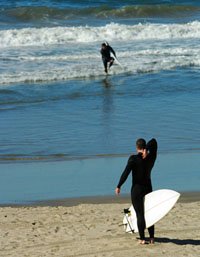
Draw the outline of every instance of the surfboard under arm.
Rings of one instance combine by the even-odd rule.
[[[145,214],[146,228],[147,228],[153,225],[165,216],[173,207],[179,198],[181,194],[173,190],[165,189],[159,189],[161,190],[157,190],[150,193],[145,196]],[[131,215],[123,218],[123,223],[125,226],[126,232],[132,232],[133,229],[135,231],[133,232],[138,232],[136,213],[132,205],[129,209],[131,211]],[[129,220],[130,226],[127,222],[127,218]]]

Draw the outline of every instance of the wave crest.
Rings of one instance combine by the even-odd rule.
[[[107,5],[102,5],[98,7],[91,7],[75,9],[73,8],[61,8],[40,6],[20,7],[17,8],[3,9],[0,11],[1,15],[6,16],[8,21],[14,19],[23,22],[33,21],[50,20],[50,19],[67,20],[74,19],[78,17],[85,17],[108,18],[112,17],[115,18],[137,18],[160,17],[176,17],[185,16],[200,11],[200,7],[196,6],[184,5],[132,5],[123,7],[115,8],[111,7]]]

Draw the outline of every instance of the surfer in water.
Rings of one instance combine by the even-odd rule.
[[[121,176],[118,184],[115,190],[116,195],[120,194],[121,187],[126,180],[132,170],[132,182],[131,195],[132,203],[136,213],[138,229],[140,237],[139,244],[146,244],[145,235],[145,230],[146,224],[145,226],[144,207],[144,196],[152,191],[151,175],[151,171],[154,165],[157,155],[157,142],[155,139],[151,139],[147,144],[145,140],[141,138],[136,141],[136,146],[137,154],[130,156],[127,164]],[[148,230],[150,238],[150,243],[153,244],[154,242],[154,226],[151,226]]]
[[[116,54],[112,47],[106,42],[104,43],[102,43],[100,52],[102,56],[102,59],[104,67],[104,70],[107,74],[108,72],[108,67],[110,68],[113,64],[115,59],[112,57],[111,56],[111,52],[116,58]],[[108,65],[109,63],[109,67]]]

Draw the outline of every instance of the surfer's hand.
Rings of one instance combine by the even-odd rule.
[[[120,188],[117,187],[115,190],[116,195],[119,195],[120,193]]]
[[[146,149],[144,149],[142,155],[142,156],[144,160],[147,156],[147,154],[148,154]]]

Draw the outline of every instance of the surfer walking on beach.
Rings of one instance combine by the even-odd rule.
[[[151,171],[154,165],[157,155],[157,142],[155,139],[151,139],[146,145],[146,141],[141,138],[136,141],[136,146],[137,154],[130,156],[127,164],[121,176],[118,184],[115,190],[116,194],[120,194],[121,187],[128,177],[132,170],[132,179],[131,198],[134,209],[136,213],[138,229],[140,237],[139,244],[146,244],[145,237],[145,226],[146,228],[144,213],[144,196],[152,191],[151,175]],[[153,244],[154,242],[154,226],[151,226],[148,230],[150,238],[150,243]]]
[[[102,56],[103,66],[104,64],[104,69],[105,73],[108,73],[108,67],[110,68],[113,64],[115,59],[112,57],[111,56],[111,52],[116,58],[116,54],[112,47],[107,43],[109,42],[105,42],[103,43],[102,43],[100,52]]]

